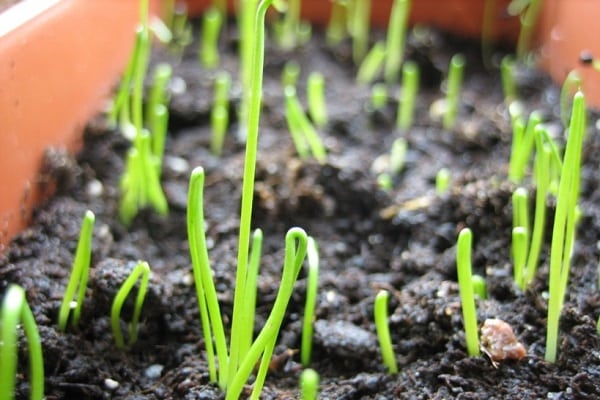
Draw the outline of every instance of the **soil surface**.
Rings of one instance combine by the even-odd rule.
[[[600,233],[599,140],[593,115],[585,144],[581,204],[582,215],[572,260],[572,272],[561,321],[558,361],[553,365],[544,361],[550,228],[547,232],[537,278],[524,294],[513,284],[510,251],[512,220],[511,194],[515,187],[507,179],[511,132],[497,68],[483,68],[478,45],[430,31],[410,35],[406,57],[419,62],[422,76],[414,127],[404,134],[394,129],[399,86],[390,86],[390,99],[384,110],[370,110],[370,86],[356,84],[349,42],[328,49],[322,32],[314,31],[312,41],[290,53],[270,44],[266,50],[265,77],[252,227],[261,227],[265,235],[258,288],[256,328],[262,327],[276,294],[283,260],[284,234],[292,226],[300,226],[319,243],[320,271],[311,367],[321,375],[320,399],[600,399],[600,339],[595,327],[600,310],[598,283],[598,240]],[[165,50],[155,50],[154,62],[168,60],[175,63],[170,125],[162,178],[171,211],[166,219],[144,209],[128,228],[118,220],[119,180],[130,143],[98,117],[87,126],[84,149],[74,158],[56,149],[50,151],[44,178],[57,180],[57,194],[35,213],[32,226],[16,237],[0,261],[0,295],[10,282],[24,286],[41,333],[45,364],[47,399],[223,399],[223,393],[209,381],[188,248],[185,215],[189,174],[196,165],[206,168],[205,211],[212,269],[227,327],[231,314],[237,249],[240,191],[245,145],[235,137],[239,127],[234,117],[221,158],[210,154],[209,112],[215,72],[198,68],[194,42],[179,63]],[[487,280],[488,299],[477,301],[478,322],[497,317],[508,323],[527,350],[526,358],[493,364],[487,356],[470,357],[466,354],[455,262],[457,233],[466,226],[474,231],[473,270]],[[280,77],[283,64],[292,58],[302,66],[297,92],[305,105],[304,82],[312,70],[325,74],[329,123],[320,132],[329,153],[325,164],[298,159],[286,126]],[[147,260],[153,269],[137,343],[128,351],[117,350],[110,330],[109,313],[115,293],[137,259]],[[57,314],[70,271],[82,217],[88,208],[96,214],[91,271],[79,329],[57,330]],[[521,68],[516,76],[527,113],[539,108],[552,132],[562,141],[558,89],[538,72]],[[440,88],[450,57],[460,51],[468,57],[458,122],[452,131],[444,130],[429,110],[432,103],[443,96]],[[373,316],[373,300],[379,289],[388,289],[391,336],[400,373],[387,374],[378,349]],[[287,312],[275,353],[280,355],[299,348],[307,277],[302,270]],[[268,375],[262,399],[298,399],[299,354],[294,352]],[[377,166],[399,136],[408,141],[405,167],[388,192],[377,186]],[[222,40],[222,68],[236,75],[235,32],[231,29]],[[441,167],[449,168],[452,177],[449,191],[441,196],[435,192],[435,176]],[[27,357],[21,351],[18,398],[27,398]],[[239,102],[239,87],[234,83],[232,112]],[[548,198],[549,219],[553,216],[554,198]]]

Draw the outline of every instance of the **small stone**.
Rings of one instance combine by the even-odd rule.
[[[100,197],[103,193],[103,189],[104,189],[103,185],[99,180],[93,179],[95,180],[92,180],[88,183],[86,188],[86,192],[89,197],[96,198]]]
[[[104,381],[104,384],[106,388],[112,391],[116,390],[119,386],[120,385],[118,381],[108,378],[107,377]]]
[[[145,376],[149,379],[158,379],[161,375],[164,368],[164,366],[160,364],[153,364],[146,368],[145,372]]]

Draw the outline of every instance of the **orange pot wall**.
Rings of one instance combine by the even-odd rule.
[[[541,44],[540,50],[541,62],[544,69],[548,71],[556,82],[563,82],[567,74],[573,69],[577,69],[583,78],[583,89],[589,105],[600,108],[600,73],[589,66],[584,66],[578,61],[582,50],[589,50],[595,57],[600,59],[600,3],[596,0],[564,0],[560,1],[546,1],[547,5],[540,19],[540,33],[539,37]]]
[[[135,25],[139,14],[137,1],[109,0],[60,0],[45,12],[13,30],[0,33],[0,141],[0,159],[3,166],[0,171],[0,251],[10,238],[25,227],[29,212],[39,199],[38,176],[44,151],[49,146],[69,147],[73,149],[79,140],[84,125],[101,107],[112,86],[116,81],[132,49]],[[9,17],[0,26],[5,27],[7,21],[15,21],[17,17],[13,9],[9,9],[1,18]],[[37,2],[39,7],[39,0],[27,0],[18,5]]]

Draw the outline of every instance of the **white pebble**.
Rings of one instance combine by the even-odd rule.
[[[160,377],[162,373],[164,366],[160,364],[154,364],[145,369],[145,376],[149,379],[156,379]]]
[[[98,180],[94,179],[88,183],[86,189],[87,195],[91,197],[96,198],[101,196],[103,192],[103,184]]]
[[[106,388],[110,390],[114,390],[118,388],[120,384],[119,383],[119,382],[109,378],[107,378],[104,380],[104,384]]]

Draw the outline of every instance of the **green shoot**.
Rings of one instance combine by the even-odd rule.
[[[229,92],[231,85],[231,77],[228,72],[221,72],[216,77],[214,87],[214,92],[213,103],[211,111],[211,131],[212,131],[210,147],[211,151],[214,155],[220,156],[222,153],[223,146],[229,122]]]
[[[135,344],[137,340],[138,330],[138,325],[142,308],[145,298],[150,272],[150,268],[147,262],[139,261],[134,268],[131,273],[119,289],[114,298],[111,310],[111,326],[117,347],[122,350],[126,347],[122,332],[120,326],[120,317],[122,307],[127,297],[132,290],[139,278],[140,284],[135,301],[133,314],[131,322],[128,328],[129,338],[127,346],[131,346]]]
[[[386,106],[388,99],[388,91],[386,85],[382,83],[376,83],[372,88],[371,93],[371,97],[370,106],[371,110],[376,111],[382,110]]]
[[[483,64],[487,69],[491,64],[493,47],[496,25],[495,21],[496,19],[496,0],[484,0],[484,6],[481,30],[481,51]]]
[[[389,83],[396,83],[404,55],[404,50],[408,20],[412,0],[394,0],[389,20],[386,41],[386,55],[384,71],[385,81]]]
[[[314,313],[316,305],[318,285],[319,269],[319,258],[317,244],[313,238],[309,236],[307,246],[307,266],[308,270],[307,275],[306,294],[305,307],[301,340],[301,359],[302,365],[306,367],[310,362],[312,350],[312,341],[314,317]]]
[[[517,99],[517,90],[515,81],[514,76],[514,60],[512,56],[508,55],[503,57],[500,67],[502,86],[505,100],[505,104],[510,104]]]
[[[292,50],[299,42],[298,33],[300,29],[300,12],[301,0],[287,0],[287,5],[282,22],[279,40],[279,45],[285,50]]]
[[[387,172],[383,172],[378,175],[377,176],[377,184],[379,188],[385,192],[390,192],[393,188],[393,180],[391,175]]]
[[[284,89],[288,86],[293,86],[295,87],[299,77],[300,73],[300,66],[297,62],[293,60],[289,60],[284,66],[282,71],[281,82]]]
[[[227,14],[227,1],[225,0],[212,0],[212,7],[210,8],[214,8],[217,9],[220,13],[223,19],[224,20]]]
[[[404,131],[408,131],[411,127],[413,123],[415,106],[416,106],[416,98],[419,86],[419,68],[417,63],[412,61],[406,61],[402,68],[402,84],[401,95],[399,100],[396,125],[399,130]]]
[[[353,59],[355,64],[358,66],[366,55],[368,48],[370,25],[371,4],[371,0],[353,0],[351,11],[351,25],[352,51]]]
[[[396,138],[392,144],[390,152],[390,160],[389,167],[390,173],[394,176],[400,174],[404,167],[406,159],[406,154],[408,145],[406,140],[402,138]]]
[[[164,148],[168,124],[168,111],[167,104],[168,100],[167,89],[172,73],[172,68],[169,64],[161,63],[155,67],[153,78],[153,83],[150,92],[146,110],[147,125],[152,136],[151,144],[152,148],[152,153],[159,178],[160,177],[162,168],[162,161],[164,153]]]
[[[517,55],[519,59],[524,59],[524,58],[530,49],[535,27],[541,10],[542,0],[528,0],[528,4],[525,10],[521,9],[520,12],[521,28],[518,39],[517,46]],[[517,3],[520,1],[513,1],[513,3]]]
[[[528,194],[526,189],[522,187],[518,187],[514,192],[512,196],[513,212],[513,227],[523,226],[525,229],[528,235],[530,231],[529,215],[528,198]]]
[[[327,115],[327,110],[325,98],[325,81],[323,75],[318,72],[312,72],[307,79],[307,86],[306,90],[307,92],[308,112],[311,119],[316,126],[320,128],[324,127],[327,123],[328,118]]]
[[[398,369],[393,348],[392,346],[389,328],[387,307],[388,299],[388,292],[385,290],[380,290],[376,296],[374,306],[374,316],[377,334],[384,365],[388,368],[388,373],[393,374],[397,373]]]
[[[576,70],[572,70],[567,76],[561,88],[560,97],[560,114],[563,125],[566,129],[568,127],[571,116],[570,114],[572,106],[572,99],[574,95],[577,91],[581,90],[582,80],[581,76]]]
[[[528,241],[528,231],[522,226],[517,226],[512,228],[512,246],[513,268],[513,278],[518,287],[522,290],[524,290],[526,286],[524,280],[525,266],[527,261]]]
[[[87,287],[87,283],[91,256],[91,246],[94,222],[95,222],[95,216],[92,211],[87,210],[84,216],[74,259],[72,272],[67,285],[61,306],[59,310],[58,323],[58,327],[60,331],[65,331],[67,326],[69,316],[72,306],[74,294],[77,290],[77,298],[73,307],[72,322],[72,326],[77,326],[79,321],[81,310]]]
[[[24,288],[13,284],[8,287],[5,295],[0,313],[0,398],[7,400],[13,400],[17,374],[18,340],[17,327],[22,324],[28,346],[30,375],[30,400],[42,400],[44,396],[44,370],[41,340],[33,314],[27,302]]]
[[[300,382],[301,400],[316,400],[318,395],[319,383],[319,374],[314,370],[309,368],[302,371],[300,378]]]
[[[443,125],[444,129],[451,129],[456,121],[460,100],[460,96],[462,84],[465,65],[465,57],[461,54],[455,54],[450,61],[449,71],[447,81],[446,106],[443,118]]]
[[[307,159],[309,150],[318,162],[323,163],[326,161],[327,154],[324,146],[316,130],[304,112],[300,103],[296,95],[296,89],[292,86],[288,86],[284,88],[286,118],[291,135],[300,158]]]
[[[328,45],[332,47],[338,44],[346,37],[347,31],[348,15],[347,0],[333,0],[332,5],[330,18],[326,30],[326,40]]]
[[[188,19],[187,7],[182,3],[178,3],[175,7],[173,13],[170,27],[172,35],[172,39],[170,43],[169,48],[174,55],[178,58],[182,57],[184,49],[192,42],[192,35],[193,37],[192,27]]]
[[[446,168],[442,168],[437,172],[435,180],[436,188],[436,193],[439,195],[446,193],[449,187],[451,176],[450,170]]]
[[[511,148],[511,152],[509,164],[509,179],[516,183],[521,182],[525,175],[526,170],[531,156],[535,141],[535,132],[536,128],[542,121],[542,114],[538,111],[533,111],[530,115],[526,126],[523,130],[519,117],[513,125],[513,139]]]
[[[384,41],[377,41],[361,62],[358,70],[356,79],[358,83],[364,84],[368,84],[374,81],[377,77],[382,69],[386,53],[386,47]]]
[[[474,294],[475,295],[484,300],[487,299],[487,285],[485,279],[485,278],[480,275],[476,274],[472,274],[472,283]]]
[[[470,228],[463,228],[460,232],[458,237],[456,258],[459,288],[467,349],[468,356],[477,356],[480,354],[479,345],[479,340],[477,326],[477,319],[472,278],[471,265],[471,252],[472,234]]]
[[[253,82],[253,53],[256,39],[254,35],[255,33],[255,23],[256,11],[260,0],[239,0],[238,24],[240,32],[239,39],[240,78],[242,89],[242,97],[238,114],[239,126],[239,130],[238,134],[239,138],[245,140],[247,134],[245,125],[248,120],[248,112],[251,93]]]
[[[218,44],[221,29],[225,15],[217,7],[211,7],[203,14],[202,33],[199,46],[199,57],[200,65],[208,69],[214,69],[219,65],[220,59]]]
[[[545,359],[549,362],[555,362],[556,358],[558,339],[559,321],[569,276],[570,264],[574,241],[577,218],[577,203],[579,194],[582,146],[586,127],[585,102],[584,95],[579,91],[574,97],[572,115],[569,127],[567,140],[557,199],[551,245],[549,277],[549,296],[547,324],[546,350]]]

